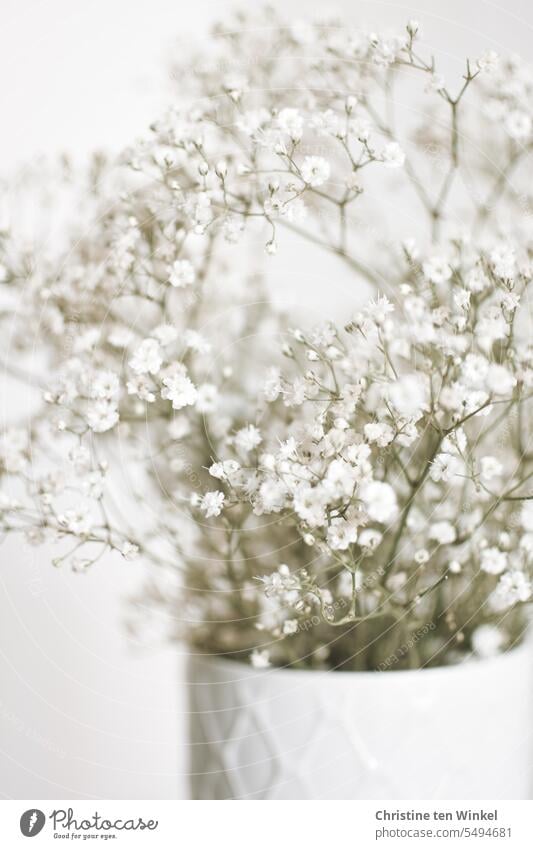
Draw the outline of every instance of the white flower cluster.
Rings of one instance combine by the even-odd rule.
[[[307,332],[294,329],[284,350],[292,365],[289,373],[276,368],[268,373],[263,395],[268,406],[260,416],[261,426],[250,425],[227,437],[228,453],[210,467],[210,474],[221,483],[216,509],[230,520],[235,509],[269,520],[248,534],[263,541],[272,524],[293,529],[311,552],[303,562],[312,577],[299,582],[286,565],[263,579],[267,597],[278,601],[275,617],[270,603],[265,614],[274,637],[293,635],[293,622],[308,614],[304,602],[313,595],[331,626],[381,617],[444,617],[450,594],[459,596],[454,621],[460,643],[466,638],[458,622],[477,604],[476,617],[502,617],[532,596],[533,516],[526,484],[532,473],[524,457],[525,430],[509,433],[507,416],[520,415],[533,393],[533,349],[519,339],[517,309],[531,282],[530,264],[514,262],[513,274],[499,264],[502,246],[483,254],[463,245],[448,252],[449,279],[437,302],[431,286],[432,258],[411,269],[412,281],[400,284],[396,305],[382,295],[371,301],[341,332],[328,323]],[[327,612],[336,597],[342,598],[348,584],[350,612],[333,619]],[[486,280],[482,289],[470,286],[473,278]],[[524,498],[518,522],[513,519]]]

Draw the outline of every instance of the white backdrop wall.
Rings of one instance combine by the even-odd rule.
[[[142,650],[124,630],[125,599],[142,580],[142,564],[102,562],[89,574],[81,576],[50,567],[50,554],[12,539],[0,547],[0,796],[7,798],[172,798],[185,796],[186,748],[183,684],[180,680],[180,649]],[[117,149],[145,127],[171,95],[165,62],[180,49],[179,40],[200,32],[234,5],[226,2],[167,0],[3,0],[0,34],[0,108],[3,122],[0,137],[0,177],[10,176],[16,166],[41,154],[67,150],[79,160],[94,148]],[[419,0],[415,3],[346,0],[335,5],[348,19],[377,28],[397,27],[413,16],[421,21],[426,38],[445,74],[462,74],[464,55],[476,56],[488,49],[529,55],[533,32],[533,8],[527,0],[507,0],[504,6],[487,0]],[[304,285],[317,307],[321,302],[321,266],[285,256],[271,275],[283,279],[284,289]],[[4,425],[25,402],[24,392],[0,376],[0,425]],[[332,4],[283,0],[282,9],[296,17],[324,13]],[[338,302],[347,296],[340,281],[335,291]]]

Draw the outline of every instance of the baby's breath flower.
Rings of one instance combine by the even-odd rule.
[[[436,482],[442,481],[449,482],[460,473],[461,468],[461,464],[457,457],[448,453],[442,453],[437,455],[431,465],[429,474],[432,480]]]
[[[128,540],[125,540],[120,549],[120,552],[126,560],[132,560],[136,559],[139,553],[139,547],[137,544],[133,543]]]
[[[331,548],[337,550],[347,550],[349,546],[357,541],[357,526],[341,518],[332,519],[327,532],[327,541]]]
[[[206,414],[213,413],[217,408],[220,398],[220,394],[218,389],[213,383],[205,383],[198,386],[196,393],[196,399],[195,406],[199,413]]]
[[[225,499],[224,493],[220,491],[211,491],[204,494],[199,505],[201,510],[203,511],[206,518],[216,517],[221,514]]]
[[[430,557],[429,552],[425,549],[420,549],[415,552],[414,558],[416,563],[423,565],[428,562]]]
[[[272,665],[270,659],[270,654],[268,650],[260,650],[256,649],[251,652],[250,659],[252,666],[256,669],[263,669],[267,668]]]
[[[444,257],[435,256],[423,263],[423,271],[428,280],[439,285],[445,283],[451,278],[452,270],[448,262]]]
[[[245,453],[252,451],[261,444],[262,440],[261,434],[258,428],[250,424],[238,431],[234,438],[234,442],[237,449]]]
[[[481,476],[486,482],[490,482],[493,478],[497,478],[503,473],[503,465],[497,458],[490,456],[483,456],[480,461],[480,472]]]
[[[12,428],[4,431],[0,436],[0,469],[2,468],[9,473],[16,473],[21,472],[27,463],[28,435],[23,429]]]
[[[86,506],[79,506],[67,510],[58,516],[58,522],[59,526],[76,535],[82,536],[87,536],[91,533],[92,521],[90,511]]]
[[[190,261],[182,259],[183,260],[177,260],[173,263],[169,279],[170,285],[176,288],[183,288],[192,285],[195,281],[195,271],[194,267]]]
[[[500,58],[495,51],[490,50],[485,52],[482,56],[477,59],[476,63],[479,70],[489,74],[493,73],[498,69],[500,62]]]
[[[101,433],[111,429],[119,422],[119,413],[116,404],[110,400],[104,399],[91,402],[88,406],[86,416],[88,426],[96,433]]]
[[[181,364],[176,364],[171,373],[162,379],[163,387],[161,391],[161,398],[172,401],[172,408],[178,410],[190,405],[194,405],[197,400],[198,392],[193,383],[188,376],[185,366]]]
[[[531,137],[532,119],[528,114],[519,110],[514,110],[508,114],[505,121],[505,128],[510,137],[516,141],[523,142]]]
[[[277,114],[277,124],[281,131],[287,133],[293,141],[298,141],[301,139],[303,131],[303,119],[298,109],[292,108],[284,108]]]
[[[455,529],[451,523],[446,521],[438,522],[431,525],[429,531],[429,539],[433,540],[442,545],[453,543],[455,540],[457,535]]]
[[[501,551],[497,548],[493,547],[489,547],[482,550],[480,561],[480,568],[485,572],[495,575],[502,573],[507,568],[507,557],[506,553]]]
[[[322,157],[316,156],[306,156],[300,169],[303,180],[310,186],[314,188],[320,186],[328,180],[330,175],[330,166],[327,160]]]
[[[163,361],[159,342],[155,339],[147,338],[138,346],[128,364],[136,374],[156,374],[160,371]]]
[[[376,443],[378,446],[383,447],[391,443],[394,438],[394,431],[392,427],[385,423],[369,423],[364,426],[364,434],[369,443]]]
[[[402,167],[405,162],[405,154],[398,143],[394,142],[390,142],[384,147],[380,154],[383,165],[389,168],[393,168]]]
[[[371,299],[365,308],[365,313],[369,319],[379,326],[383,325],[390,314],[394,312],[394,306],[385,295],[379,295],[376,299]]]
[[[503,574],[500,578],[496,588],[490,597],[490,603],[493,609],[497,612],[508,609],[518,602],[524,603],[530,600],[532,593],[532,586],[530,581],[524,572],[518,569],[514,569]]]
[[[162,324],[155,328],[153,335],[163,347],[171,344],[177,340],[178,336],[178,331],[173,325],[167,324]]]
[[[377,481],[373,481],[362,485],[360,492],[360,496],[363,502],[365,509],[370,517],[378,522],[387,523],[395,519],[398,513],[398,507],[395,493],[392,487],[388,483]]]

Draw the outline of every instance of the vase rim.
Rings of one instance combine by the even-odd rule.
[[[274,673],[282,674],[284,678],[291,677],[301,679],[310,677],[315,678],[319,675],[333,675],[337,678],[355,677],[368,679],[382,677],[383,672],[392,673],[396,679],[403,680],[423,673],[424,677],[461,674],[468,674],[473,671],[472,667],[487,669],[491,665],[495,666],[500,665],[509,660],[524,656],[533,651],[533,634],[531,634],[509,649],[496,655],[484,658],[472,656],[458,663],[427,668],[378,670],[344,671],[333,669],[312,670],[306,669],[299,669],[288,666],[273,666],[263,669],[258,669],[243,661],[233,659],[225,655],[205,654],[189,650],[188,654],[189,662],[211,664],[221,667],[238,670],[245,672],[247,677],[265,677]]]

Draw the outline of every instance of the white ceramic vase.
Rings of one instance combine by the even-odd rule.
[[[421,671],[375,672],[315,672],[270,669],[259,671],[240,663],[206,656],[192,656],[189,663],[191,796],[200,799],[531,799],[532,645],[526,642],[521,647],[492,659],[468,661],[461,665]]]

